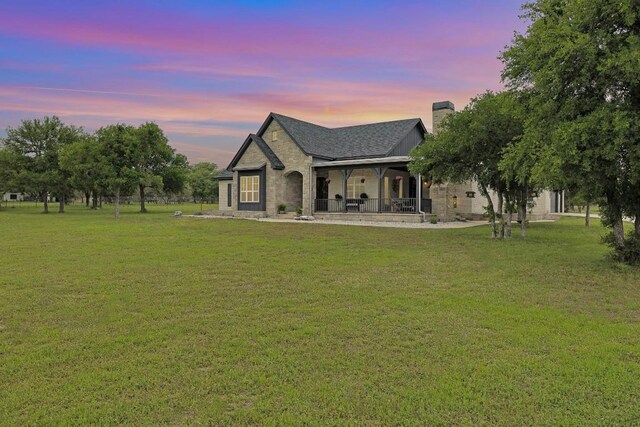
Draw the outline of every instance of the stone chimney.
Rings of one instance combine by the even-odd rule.
[[[433,103],[432,108],[432,131],[434,135],[438,133],[440,125],[443,119],[454,112],[454,104],[449,101],[442,101]]]

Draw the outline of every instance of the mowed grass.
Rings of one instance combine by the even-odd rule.
[[[43,215],[33,207],[0,210],[0,423],[6,425],[166,424],[369,425],[640,425],[640,270],[608,262],[600,237],[605,231],[597,223],[585,230],[580,218],[532,224],[527,241],[491,241],[486,227],[451,230],[424,230],[170,217],[176,207],[151,206],[150,214],[140,215],[129,205],[119,220],[113,219],[109,207],[97,212],[73,205],[66,214]],[[185,213],[199,210],[198,204],[180,207]]]

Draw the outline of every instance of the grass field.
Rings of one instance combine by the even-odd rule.
[[[597,224],[586,230],[580,218],[532,224],[527,241],[492,242],[485,227],[454,230],[415,230],[229,220],[175,219],[170,215],[177,207],[150,206],[151,214],[138,215],[130,205],[116,222],[109,209],[96,212],[72,205],[66,214],[43,214],[28,206],[0,211],[0,425],[166,424],[371,425],[640,425],[640,271],[609,262],[599,236],[605,231]],[[200,206],[180,207],[187,214]]]

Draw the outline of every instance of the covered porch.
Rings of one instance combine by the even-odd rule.
[[[430,183],[419,175],[411,175],[407,168],[409,158],[405,156],[383,158],[343,161],[319,162],[312,165],[315,182],[315,190],[313,208],[313,213],[372,214],[430,214],[433,208],[429,194]]]

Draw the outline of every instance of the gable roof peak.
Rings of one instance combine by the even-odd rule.
[[[277,113],[271,112],[256,135],[262,136],[273,119],[277,122],[304,154],[323,159],[332,160],[343,158],[353,158],[379,156],[384,156],[389,153],[417,126],[422,133],[427,131],[419,118],[398,120],[333,128],[326,127]]]
[[[251,143],[255,143],[269,161],[273,169],[280,170],[284,169],[284,165],[264,140],[258,135],[251,133],[245,140],[243,144],[236,154],[227,168],[227,170],[232,170],[236,165]]]

